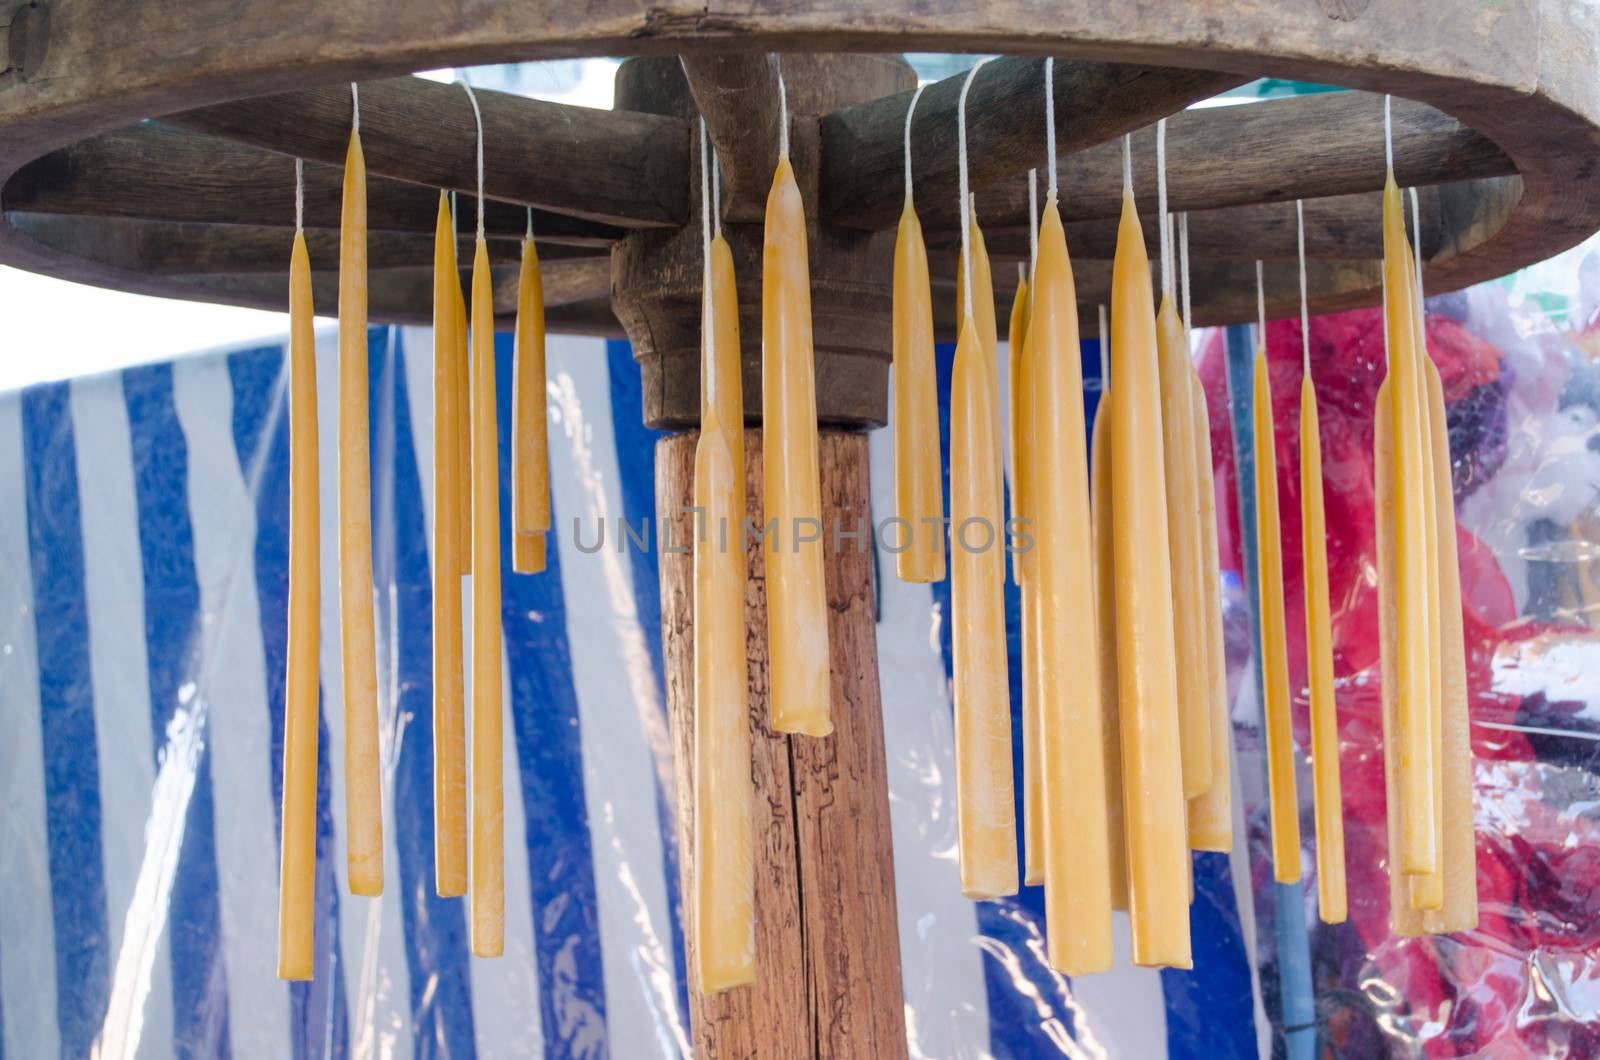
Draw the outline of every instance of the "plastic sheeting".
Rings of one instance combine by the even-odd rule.
[[[1350,903],[1348,923],[1328,927],[1317,920],[1314,851],[1305,850],[1306,883],[1298,889],[1274,888],[1267,870],[1264,824],[1251,826],[1257,895],[1281,916],[1311,925],[1308,937],[1292,931],[1260,949],[1262,980],[1276,996],[1274,1029],[1296,1054],[1315,1023],[1316,1044],[1333,1055],[1600,1056],[1600,814],[1600,430],[1600,368],[1593,322],[1542,295],[1524,296],[1525,284],[1500,283],[1428,301],[1427,342],[1444,381],[1453,461],[1473,737],[1480,925],[1475,931],[1437,938],[1392,938],[1389,923],[1372,498],[1372,408],[1385,366],[1378,312],[1356,311],[1312,321],[1311,360],[1320,403]],[[1298,320],[1268,323],[1285,564],[1296,741],[1308,749],[1297,461],[1301,346]],[[1227,438],[1229,380],[1236,399],[1255,345],[1249,329],[1210,338],[1200,357],[1212,410],[1219,491],[1231,492],[1254,472]],[[1239,505],[1221,505],[1223,566],[1238,570],[1252,533]],[[1311,843],[1309,761],[1301,753],[1299,777],[1306,842]],[[1258,748],[1244,731],[1246,777]],[[1246,793],[1256,819],[1260,793]]]
[[[374,329],[370,337],[373,493],[388,882],[382,899],[353,898],[343,884],[341,743],[333,523],[334,348],[320,339],[324,538],[318,978],[292,986],[273,979],[286,578],[287,451],[283,351],[276,346],[199,357],[0,396],[0,1022],[4,1056],[677,1056],[689,1050],[654,553],[615,544],[653,513],[653,434],[641,426],[637,371],[624,344],[559,338],[550,347],[552,473],[557,539],[546,574],[505,577],[507,951],[499,961],[468,958],[462,903],[432,895],[430,680],[431,344],[426,332]],[[1318,320],[1314,342],[1324,422],[1352,919],[1337,929],[1316,924],[1313,886],[1275,887],[1267,870],[1250,597],[1236,491],[1252,462],[1233,448],[1220,337],[1203,356],[1215,436],[1241,833],[1234,855],[1197,855],[1194,973],[1128,967],[1125,917],[1115,918],[1122,961],[1114,972],[1069,982],[1044,967],[1040,890],[981,904],[960,897],[955,864],[947,588],[880,579],[878,629],[908,1040],[916,1057],[1304,1055],[1314,1041],[1337,1055],[1472,1051],[1592,1055],[1599,994],[1593,965],[1597,658],[1596,398],[1577,334],[1527,340],[1500,287],[1434,304],[1429,333],[1450,403],[1476,729],[1481,929],[1443,941],[1388,939],[1371,584],[1370,403],[1382,363],[1371,312]],[[1272,325],[1293,674],[1298,681],[1297,331]],[[872,438],[874,507],[891,511],[888,438]],[[509,347],[499,346],[502,439],[509,423]],[[1090,343],[1084,364],[1092,408],[1098,360]],[[1017,631],[1017,598],[1007,584],[1008,630]]]

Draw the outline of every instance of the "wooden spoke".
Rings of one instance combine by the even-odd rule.
[[[182,290],[196,299],[228,302],[281,311],[287,310],[288,278],[286,273],[215,273],[168,277],[168,290]],[[369,275],[369,312],[374,319],[423,324],[431,323],[432,272],[430,268],[389,269]],[[592,306],[605,300],[605,283],[596,283],[592,261],[555,262],[544,268],[547,311],[551,313],[573,304],[592,307],[576,315],[593,314]],[[498,327],[508,327],[515,315],[517,272],[516,266],[491,267],[494,290],[494,308]],[[336,316],[338,300],[338,276],[336,268],[312,271],[313,297],[317,315]],[[470,269],[460,272],[464,289],[470,284]]]
[[[41,213],[106,216],[184,222],[290,227],[294,216],[294,164],[291,158],[192,133],[148,123],[89,138],[25,165],[5,186],[2,199],[7,209]],[[368,192],[370,230],[432,233],[437,211],[437,191],[369,175]],[[307,227],[338,228],[341,196],[341,170],[330,166],[305,166],[305,218]],[[534,231],[541,241],[603,247],[623,235],[621,229],[559,214],[534,211]],[[525,208],[491,201],[485,217],[491,235],[520,239],[527,225]],[[470,232],[475,222],[474,199],[460,197],[458,227]]]
[[[1174,116],[1167,122],[1168,207],[1175,212],[1254,203],[1272,203],[1381,190],[1384,178],[1381,98],[1367,93],[1331,93],[1240,106],[1191,110]],[[1395,99],[1393,110],[1396,179],[1405,187],[1516,173],[1514,163],[1488,138],[1426,104]],[[1122,193],[1122,144],[1112,141],[1061,160],[1059,178],[1063,219],[1114,218],[1120,213]],[[1027,222],[1026,182],[1013,179],[989,195],[979,195],[985,225],[1022,227]],[[1141,211],[1154,211],[1156,190],[1155,129],[1147,128],[1133,134],[1134,185]],[[926,203],[919,194],[919,210],[926,228],[958,228],[955,196]]]
[[[72,252],[115,268],[144,271],[158,276],[217,272],[234,273],[279,272],[285,269],[293,233],[285,228],[236,225],[214,225],[12,212],[6,218],[17,230],[48,246]],[[370,271],[431,266],[433,251],[433,236],[379,231],[368,233],[368,267]],[[314,268],[336,268],[339,252],[337,230],[325,228],[306,230],[308,252]],[[595,249],[550,244],[538,247],[541,263],[585,258],[608,263],[608,254]],[[508,238],[489,241],[490,260],[493,265],[514,265],[520,260],[520,245]],[[463,233],[457,249],[461,260],[470,260],[473,250],[473,236]]]
[[[687,218],[688,140],[685,123],[673,118],[552,103],[485,89],[476,89],[484,126],[484,187],[488,198],[624,227],[678,226]],[[472,108],[462,86],[406,76],[360,84],[362,146],[369,174],[471,194],[476,192],[476,129]],[[166,124],[332,165],[342,165],[351,127],[351,92],[347,84],[233,101],[169,115]]]
[[[1268,203],[1195,211],[1189,214],[1190,251],[1193,259],[1251,260],[1296,259],[1298,249],[1294,203]],[[1356,259],[1377,257],[1381,249],[1381,192],[1306,200],[1304,206],[1308,259]],[[1118,223],[1115,218],[1069,221],[1065,225],[1068,246],[1073,259],[1110,259],[1114,253]],[[1026,259],[1030,240],[1026,228],[988,225],[985,194],[979,193],[977,211],[991,258],[1013,262]],[[1443,242],[1443,222],[1437,189],[1425,188],[1420,191],[1424,256],[1435,254]],[[945,230],[927,234],[928,247],[953,250],[959,247],[959,231]],[[1153,251],[1160,237],[1153,209],[1144,211],[1140,218],[1148,247]]]
[[[1247,80],[1233,74],[1110,63],[1060,60],[1054,66],[1055,119],[1058,153],[1068,155],[1121,136]],[[821,214],[832,224],[875,231],[895,224],[903,206],[904,124],[911,91],[842,109],[822,120]],[[969,89],[966,112],[970,186],[975,190],[1046,164],[1046,143],[1043,59],[999,59],[981,68]],[[958,181],[958,99],[966,73],[926,87],[912,120],[912,163],[915,197],[924,206],[956,202]],[[1083,100],[1113,100],[1116,106],[1085,106]]]
[[[741,53],[683,57],[683,67],[695,104],[706,123],[710,141],[716,149],[721,170],[724,220],[750,222],[761,220],[779,145],[780,104],[778,90],[778,68],[771,55]]]

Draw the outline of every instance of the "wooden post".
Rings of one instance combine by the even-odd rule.
[[[863,433],[823,431],[820,451],[827,566],[833,736],[822,738],[774,733],[769,726],[763,545],[750,543],[746,621],[755,800],[753,818],[756,858],[756,984],[708,996],[690,987],[693,1043],[701,1058],[904,1057],[906,1050],[885,757],[876,649],[870,539],[844,539],[834,551],[831,527],[849,533],[869,523],[867,438]],[[657,449],[657,489],[664,529],[661,563],[663,629],[684,896],[693,892],[693,679],[693,556],[682,553],[695,531],[691,512],[695,432],[665,438]],[[746,431],[747,481],[751,518],[761,518],[761,431]],[[693,950],[693,903],[683,902],[686,944]]]
[[[866,429],[886,420],[892,234],[843,230],[817,222],[818,117],[841,106],[906,88],[913,76],[901,59],[866,55],[785,55],[782,62],[792,121],[791,155],[807,206],[820,436],[820,459],[834,732],[826,738],[776,734],[770,730],[763,545],[751,541],[746,615],[755,805],[757,979],[753,985],[706,997],[690,986],[693,1042],[697,1056],[738,1058],[905,1057],[906,1041],[874,615]],[[613,255],[613,299],[642,369],[645,419],[656,427],[689,429],[660,442],[657,453],[657,500],[662,526],[662,611],[684,895],[693,894],[693,639],[692,480],[699,406],[701,243],[696,195],[683,232],[635,232]],[[760,412],[760,224],[725,224],[738,273],[745,408],[749,516],[763,526]],[[617,106],[695,121],[690,79],[715,76],[701,63],[687,80],[677,60],[641,59],[625,63],[618,77]],[[754,135],[722,137],[752,157],[723,159],[725,173],[744,173],[746,185],[776,164],[775,152]],[[694,910],[685,900],[686,938],[694,946]],[[690,175],[698,186],[698,151],[693,151]]]

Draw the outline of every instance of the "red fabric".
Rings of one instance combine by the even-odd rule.
[[[1600,821],[1543,798],[1533,748],[1522,734],[1474,725],[1480,928],[1463,936],[1402,941],[1389,935],[1372,472],[1373,404],[1386,369],[1380,312],[1371,308],[1312,319],[1310,341],[1320,420],[1328,551],[1352,931],[1394,994],[1390,1011],[1403,1015],[1389,1032],[1420,1035],[1429,1056],[1538,1054],[1568,1049],[1571,1055],[1600,1056],[1600,1040],[1590,1024],[1528,1015],[1541,1002],[1530,986],[1530,960],[1588,961],[1600,948]],[[1278,321],[1267,327],[1284,568],[1290,673],[1297,743],[1308,748],[1298,437],[1302,350],[1299,321]],[[1474,722],[1513,723],[1523,703],[1491,689],[1495,655],[1557,630],[1519,618],[1513,594],[1492,553],[1465,530],[1458,531],[1470,703]],[[1242,570],[1236,484],[1222,336],[1218,331],[1203,348],[1199,362],[1211,419],[1222,562],[1228,569]],[[1430,315],[1425,331],[1449,404],[1500,379],[1502,353],[1452,319]],[[1587,970],[1568,970],[1582,982],[1591,978]],[[1512,807],[1517,820],[1496,820]],[[1360,992],[1364,984],[1346,981],[1342,986]],[[1600,961],[1592,983],[1600,987]]]

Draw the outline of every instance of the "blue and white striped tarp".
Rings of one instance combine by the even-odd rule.
[[[317,976],[306,984],[275,980],[277,846],[286,614],[288,452],[284,350],[279,345],[190,358],[0,396],[0,1057],[653,1057],[690,1053],[654,554],[576,549],[572,520],[638,523],[654,514],[653,433],[641,425],[638,373],[626,344],[558,337],[548,349],[555,537],[546,574],[504,579],[507,879],[505,958],[469,959],[462,903],[433,896],[430,702],[432,458],[431,339],[425,330],[370,331],[373,528],[385,786],[386,893],[378,899],[353,898],[345,887],[334,487],[336,351],[331,335],[319,337],[324,517]],[[1039,889],[999,903],[962,899],[955,864],[947,585],[906,585],[889,576],[880,584],[880,648],[897,894],[908,1034],[913,1057],[1256,1056],[1261,1022],[1246,874],[1221,854],[1196,859],[1196,974],[1128,968],[1071,982],[1045,969]],[[887,513],[892,482],[887,438],[872,438],[873,504]],[[498,346],[503,473],[510,413],[509,344]],[[947,391],[950,354],[941,350],[942,391]]]

